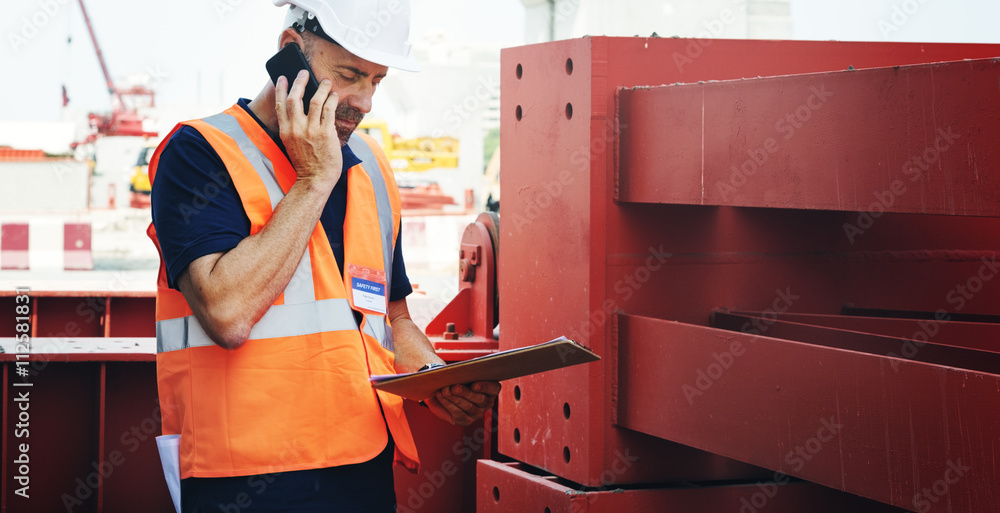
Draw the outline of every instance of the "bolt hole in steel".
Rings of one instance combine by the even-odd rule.
[[[570,451],[567,445],[563,449],[563,458],[566,463],[570,463]]]
[[[544,513],[551,513],[551,509],[548,507],[547,506],[544,510]]]
[[[563,408],[563,412],[565,419],[569,420],[571,412],[570,407],[568,403],[564,403]]]
[[[519,104],[516,108],[516,118],[517,120],[521,120],[522,116],[522,108]]]
[[[513,434],[515,443],[519,443],[520,441],[520,433],[518,428],[515,428]]]
[[[571,58],[567,58],[566,63],[566,71],[568,75],[571,75],[573,71],[573,62]],[[519,64],[518,71],[518,78],[520,78],[520,66]]]
[[[523,69],[521,64],[518,64],[516,68],[516,75],[517,79],[522,79]]]
[[[572,105],[571,103],[567,103],[566,106],[565,111],[567,119],[571,119],[573,114],[573,110]]]
[[[521,392],[519,386],[515,386],[514,389],[514,400],[519,401],[521,397]]]
[[[493,497],[495,502],[499,502],[500,497],[500,493],[498,487],[494,486],[492,490]]]

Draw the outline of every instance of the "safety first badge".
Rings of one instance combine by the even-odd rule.
[[[385,315],[387,310],[386,276],[384,271],[354,264],[347,264],[346,269],[348,277],[350,281],[351,301],[354,308],[372,313]]]

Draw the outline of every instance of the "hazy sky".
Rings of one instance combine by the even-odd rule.
[[[879,41],[955,42],[1000,43],[1000,1],[992,0],[792,0],[793,31],[796,39]]]
[[[262,64],[274,52],[284,10],[273,7],[269,0],[87,0],[87,6],[106,60],[116,80],[131,73],[153,75],[160,105],[228,104],[238,96],[255,94],[268,78]],[[0,120],[59,120],[61,113],[61,84],[66,84],[73,107],[80,110],[108,110],[110,106],[103,79],[76,0],[6,0],[0,3],[0,32],[5,37],[0,47],[0,60],[9,79],[0,81]],[[1000,43],[1000,2],[995,0],[792,0],[794,37],[804,39],[985,42]],[[524,10],[520,0],[414,0],[414,42],[439,33],[453,40],[502,47],[522,44],[524,37]],[[894,17],[893,6],[909,8],[914,14]]]
[[[232,103],[238,96],[255,95],[268,78],[263,64],[275,51],[286,8],[275,8],[270,0],[84,0],[105,59],[116,82],[132,73],[153,75],[159,104]],[[18,79],[0,81],[0,120],[59,120],[61,111],[61,84],[66,84],[72,106],[81,109],[110,110],[110,102],[105,83],[77,0],[5,0],[0,3],[0,31],[4,39],[0,47],[0,64]],[[443,33],[453,40],[489,44],[497,48],[523,44],[524,10],[519,0],[413,0],[412,41]],[[36,28],[33,19],[46,22]]]

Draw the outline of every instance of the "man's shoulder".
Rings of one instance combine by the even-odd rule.
[[[186,175],[200,170],[213,169],[223,165],[218,153],[208,140],[194,127],[181,123],[166,140],[162,142],[157,169],[158,175],[165,171],[169,174],[180,173]]]
[[[174,152],[181,152],[195,148],[210,148],[211,146],[203,135],[194,127],[184,123],[180,123],[177,128],[164,143],[164,147],[161,153]]]

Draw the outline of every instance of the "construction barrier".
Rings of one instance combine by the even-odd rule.
[[[27,222],[0,223],[0,270],[33,270],[52,269],[75,270],[92,270],[94,266],[91,243],[91,224],[87,222],[70,222],[54,219],[40,219]]]

